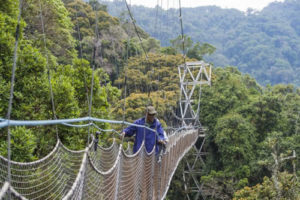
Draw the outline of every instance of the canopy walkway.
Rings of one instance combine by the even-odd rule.
[[[145,149],[143,143],[139,151],[134,154],[130,154],[129,151],[123,150],[123,145],[114,141],[109,148],[98,147],[94,149],[95,141],[94,139],[85,150],[77,151],[70,150],[66,147],[58,140],[54,149],[45,157],[34,162],[24,163],[10,161],[11,176],[10,185],[7,181],[8,160],[0,155],[0,180],[1,186],[0,199],[30,199],[35,200],[62,199],[66,200],[89,199],[94,200],[101,199],[133,199],[163,199],[166,195],[170,183],[173,175],[182,157],[187,153],[197,140],[198,136],[198,130],[191,127],[184,127],[170,133],[169,140],[166,150],[162,158],[161,162],[157,162],[157,155],[155,155],[155,147],[149,154]],[[63,123],[75,120],[52,120],[50,121],[32,121],[27,123],[27,125],[47,124],[60,122]],[[11,121],[9,125],[17,125],[24,124],[24,121]],[[0,122],[0,127],[7,126],[7,121]]]
[[[88,95],[88,117],[75,119],[57,120],[53,91],[51,83],[51,76],[47,51],[45,52],[52,110],[53,120],[29,121],[11,120],[12,104],[14,95],[14,86],[17,63],[17,52],[20,32],[19,27],[21,17],[22,3],[19,3],[18,25],[16,29],[12,71],[11,79],[10,94],[6,119],[0,119],[0,128],[8,127],[7,141],[7,158],[0,156],[0,199],[45,200],[61,199],[66,200],[113,200],[138,200],[142,199],[157,200],[164,199],[167,193],[173,175],[179,163],[183,157],[195,144],[199,136],[197,125],[199,125],[199,116],[201,89],[201,84],[210,84],[211,76],[211,67],[202,62],[187,63],[183,54],[184,64],[179,70],[181,90],[180,97],[180,105],[181,117],[176,117],[182,122],[182,127],[169,133],[169,141],[163,156],[155,154],[155,145],[150,153],[147,152],[143,143],[138,151],[132,155],[130,150],[124,150],[123,145],[114,141],[108,149],[97,145],[97,140],[90,140],[90,128],[88,132],[88,145],[84,150],[78,151],[69,150],[59,139],[57,126],[56,128],[57,142],[53,150],[45,157],[37,161],[26,163],[11,161],[11,139],[10,126],[20,126],[63,125],[77,127],[88,127],[93,126],[99,129],[94,122],[139,126],[149,130],[148,127],[125,122],[125,114],[122,121],[117,121],[93,118],[91,113],[93,96],[95,64],[95,53],[98,47],[95,42],[93,50],[91,87]],[[44,48],[47,49],[42,8],[41,3],[39,2]],[[136,32],[142,44],[129,7],[125,0],[126,5]],[[98,19],[96,14],[95,38],[98,39]],[[198,101],[194,100],[196,95],[192,95],[199,85],[199,96]],[[88,121],[88,124],[73,125],[72,123]],[[184,38],[182,25],[181,10],[180,16],[182,39]],[[197,111],[192,110],[197,102]],[[151,129],[154,135],[158,131]],[[148,63],[147,53],[143,48]],[[184,53],[184,43],[183,39],[182,44]],[[126,76],[125,78],[125,92],[126,90]],[[149,97],[151,90],[147,91]],[[158,155],[161,159],[158,163]],[[125,111],[125,102],[123,110]],[[194,165],[191,170],[194,171]]]

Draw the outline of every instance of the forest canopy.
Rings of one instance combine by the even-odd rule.
[[[199,120],[205,128],[204,163],[196,163],[202,171],[198,178],[202,185],[202,197],[208,199],[289,199],[296,200],[300,198],[299,174],[300,134],[300,111],[299,66],[298,18],[294,18],[294,11],[282,18],[282,22],[292,19],[290,25],[285,25],[280,32],[274,18],[282,15],[287,12],[279,12],[283,6],[295,8],[299,1],[288,1],[272,4],[260,13],[250,12],[245,15],[235,10],[223,10],[216,7],[195,8],[201,11],[211,10],[214,16],[203,15],[198,25],[187,20],[186,25],[191,34],[183,35],[186,42],[186,49],[181,49],[179,34],[170,34],[171,40],[168,47],[169,38],[159,41],[152,37],[153,33],[143,26],[152,18],[146,15],[149,10],[142,7],[137,8],[135,19],[144,20],[137,29],[142,39],[141,43],[125,11],[120,18],[111,16],[107,11],[107,6],[94,1],[85,2],[80,0],[30,0],[23,3],[19,29],[16,29],[19,10],[18,0],[0,0],[0,119],[5,119],[7,114],[13,62],[16,30],[19,30],[19,39],[17,65],[11,118],[22,120],[60,119],[84,117],[89,114],[89,104],[92,99],[91,116],[98,118],[132,121],[144,115],[146,105],[151,104],[155,106],[163,126],[177,126],[174,115],[178,114],[179,87],[178,66],[185,61],[206,60],[210,54],[220,58],[223,64],[231,64],[237,66],[213,67],[211,85],[202,87],[196,95],[201,95]],[[79,129],[62,126],[45,126],[43,127],[18,127],[11,130],[12,160],[23,162],[35,161],[47,155],[53,148],[56,142],[56,130],[61,141],[68,147],[75,150],[82,149],[86,146],[88,135],[87,129]],[[187,154],[175,173],[166,199],[184,199],[187,191],[184,190],[182,174],[186,166],[186,162],[192,162],[193,150]],[[0,154],[7,157],[7,129],[0,129]],[[213,37],[201,41],[193,38],[205,38],[203,32],[194,30],[193,26],[206,26],[208,35],[223,37],[222,41]],[[102,134],[99,142],[104,145],[110,144],[114,135],[110,134]],[[260,83],[292,82],[296,84],[282,84],[261,86],[252,76],[242,72],[248,72],[258,78]],[[197,12],[187,10],[183,11],[186,18],[194,19]],[[98,123],[99,127],[109,129],[112,125],[105,123]],[[52,87],[55,107],[52,107],[50,87]],[[272,45],[278,45],[282,51],[275,51]],[[145,19],[137,10],[144,9]],[[276,78],[275,71],[279,73],[283,79]],[[204,19],[209,19],[211,26],[207,26]],[[290,34],[283,39],[286,30]],[[251,26],[252,22],[262,26]],[[223,30],[213,30],[217,26]],[[188,53],[184,59],[182,52]],[[235,40],[226,40],[232,36]],[[271,7],[277,12],[270,12]],[[89,98],[92,90],[93,98]]]
[[[240,71],[244,73],[248,73],[255,78],[260,84],[265,85],[269,84],[273,85],[279,83],[300,85],[300,20],[299,16],[300,0],[286,0],[283,2],[274,2],[260,11],[249,9],[246,13],[235,9],[224,9],[214,6],[205,6],[193,8],[182,8],[182,13],[184,33],[189,36],[196,43],[208,43],[216,47],[215,53],[205,57],[208,62],[212,62],[216,66],[237,66]],[[180,33],[179,10],[172,8],[166,11],[160,7],[150,8],[132,5],[132,10],[134,11],[137,24],[150,34],[153,37],[161,41],[163,46],[169,46],[171,40],[177,37]],[[118,16],[122,7],[122,1],[118,0],[111,2],[106,2],[109,11],[113,16]]]

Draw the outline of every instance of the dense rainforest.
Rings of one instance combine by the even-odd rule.
[[[92,0],[88,2],[80,0],[26,0],[20,6],[18,0],[0,0],[0,118],[6,118],[7,113],[15,44],[18,34],[17,65],[11,118],[20,120],[57,119],[84,117],[88,115],[91,89],[93,93],[91,113],[93,117],[109,119],[132,121],[144,115],[144,107],[150,103],[156,107],[158,116],[164,127],[177,125],[173,115],[178,110],[179,90],[179,80],[177,66],[184,63],[180,44],[179,27],[170,36],[171,41],[161,40],[162,46],[142,24],[135,29],[125,11],[120,12],[120,18],[108,14],[106,5]],[[206,131],[203,161],[196,164],[203,171],[198,178],[202,188],[202,196],[206,199],[289,199],[296,200],[300,198],[299,166],[300,142],[300,90],[297,85],[283,84],[262,86],[250,75],[241,73],[255,70],[261,74],[268,72],[262,63],[249,60],[243,64],[241,55],[250,52],[244,46],[260,49],[262,60],[267,62],[275,59],[284,60],[282,52],[296,38],[293,31],[286,33],[283,28],[277,39],[284,46],[274,47],[263,43],[272,43],[269,38],[256,41],[254,32],[260,34],[256,27],[245,22],[260,19],[262,24],[266,22],[264,17],[272,15],[278,17],[276,12],[271,12],[270,8],[296,6],[300,1],[286,1],[282,4],[277,3],[271,5],[260,13],[250,12],[246,15],[234,10],[223,10],[216,7],[196,8],[200,9],[213,9],[214,19],[206,28],[212,39],[196,40],[192,34],[203,34],[200,29],[194,29],[185,36],[187,57],[186,61],[205,60],[212,56],[219,57],[227,45],[219,46],[218,41],[227,41],[212,38],[217,32],[220,37],[233,37],[230,53],[237,59],[235,63],[228,62],[225,56],[221,62],[227,67],[214,67],[211,86],[204,86],[201,90],[201,103],[200,120]],[[23,127],[11,128],[11,137],[12,160],[26,162],[42,158],[52,150],[56,142],[56,130],[61,141],[71,149],[84,149],[87,141],[87,128],[80,129],[61,126],[45,126],[41,127]],[[185,199],[182,173],[185,168],[185,162],[189,162],[195,153],[191,151],[180,164],[174,176],[166,200]],[[294,64],[281,66],[281,70],[295,70],[288,77],[291,83],[299,83],[297,47],[299,42],[295,40],[292,51],[295,55]],[[0,129],[0,154],[7,157],[7,129]],[[100,144],[107,145],[115,135],[101,134]],[[222,26],[222,18],[231,19],[237,23],[228,22],[223,26],[224,30],[211,32],[217,26]],[[227,27],[239,27],[236,31],[243,35],[243,39],[227,32]],[[267,74],[263,79],[267,83],[278,83]],[[187,21],[188,13],[197,14],[184,10],[186,26],[193,23]],[[100,128],[112,128],[108,123],[98,123]],[[134,13],[137,21],[143,19],[134,7]],[[293,15],[292,12],[281,21],[286,22]],[[51,87],[53,91],[54,108],[51,101]],[[91,88],[92,74],[94,74],[94,86]],[[19,13],[21,17],[19,28],[17,29]],[[282,25],[274,23],[271,27],[275,28]],[[204,23],[204,19],[198,18],[198,23]],[[248,45],[239,40],[249,40]],[[257,52],[251,50],[254,56],[259,56]],[[265,47],[254,46],[253,42]],[[218,11],[222,13],[222,17],[217,16]],[[295,25],[299,18],[293,18]],[[136,31],[142,40],[140,44]],[[275,52],[274,56],[265,52]],[[145,17],[148,10],[145,7]],[[153,19],[148,15],[147,20]],[[268,31],[272,31],[262,25]]]
[[[235,9],[224,9],[214,6],[207,6],[192,8],[182,8],[182,16],[184,24],[184,33],[191,37],[192,41],[211,44],[217,48],[216,52],[210,56],[206,57],[207,61],[211,62],[216,66],[226,66],[228,65],[237,66],[241,72],[251,74],[262,85],[270,84],[274,85],[280,83],[300,85],[300,20],[299,16],[300,0],[286,0],[283,2],[274,2],[260,11],[249,9],[246,13]],[[170,45],[170,40],[176,38],[180,33],[180,29],[178,5],[178,1],[169,1],[168,6],[178,8],[174,9],[163,10],[161,7],[149,8],[141,6],[132,6],[133,13],[136,17],[137,24],[152,36],[161,41],[164,47]],[[120,16],[120,11],[124,3],[120,0],[114,0],[114,2],[104,1],[108,6],[110,13],[115,16]],[[161,6],[161,2],[157,5]]]

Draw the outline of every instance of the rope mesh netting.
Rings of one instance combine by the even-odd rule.
[[[175,133],[169,137],[169,142],[160,162],[157,162],[157,156],[154,149],[151,153],[147,152],[143,144],[139,151],[134,154],[128,154],[128,151],[124,151],[122,146],[114,141],[110,147],[106,148],[98,146],[97,150],[92,148],[92,144],[84,150],[80,151],[72,151],[68,149],[58,140],[56,146],[49,155],[42,159],[34,162],[27,163],[11,162],[11,188],[7,181],[7,159],[0,155],[0,183],[2,188],[0,192],[0,199],[29,199],[50,200],[54,199],[75,200],[84,199],[91,200],[129,199],[127,200],[146,199],[163,199],[167,192],[170,182],[179,162],[187,151],[192,147],[198,136],[197,130],[191,129]]]
[[[49,155],[42,159],[34,162],[27,163],[23,163],[15,162],[11,161],[11,186],[23,196],[28,199],[41,199],[45,200],[50,199],[62,199],[71,188],[75,180],[82,162],[82,159],[85,151],[72,151],[68,149],[58,140],[58,141],[55,147]],[[0,157],[0,174],[1,184],[3,185],[5,180],[7,180],[7,159],[1,156]]]

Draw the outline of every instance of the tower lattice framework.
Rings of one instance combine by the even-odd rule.
[[[193,151],[185,161],[185,167],[183,173],[184,187],[186,194],[188,200],[194,199],[196,200],[205,198],[202,194],[202,185],[199,181],[201,176],[201,171],[202,167],[205,163],[203,157],[207,153],[203,152],[203,148],[205,141],[205,136],[204,129],[201,124],[199,120],[199,114],[201,105],[200,96],[201,98],[202,85],[211,85],[211,79],[212,69],[211,65],[206,63],[202,61],[196,62],[188,62],[182,65],[178,66],[178,70],[180,79],[180,109],[182,125],[185,126],[189,126],[190,125],[199,127],[198,137],[197,141],[193,147]]]

